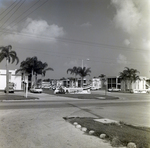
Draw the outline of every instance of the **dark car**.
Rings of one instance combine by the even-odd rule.
[[[14,86],[15,86],[14,82],[9,82],[8,86],[8,92],[10,93],[14,93]],[[6,94],[6,90],[7,88],[5,88],[4,91]]]
[[[14,93],[14,88],[11,86],[9,86],[8,91],[10,93]],[[6,92],[6,87],[4,90],[5,94]]]

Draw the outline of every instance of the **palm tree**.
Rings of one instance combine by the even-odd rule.
[[[91,69],[89,68],[84,67],[82,68],[83,67],[78,67],[78,74],[81,78],[81,85],[83,88],[83,81],[84,77],[88,76],[89,75],[90,77]]]
[[[75,84],[76,82],[76,77],[78,74],[78,67],[74,66],[73,68],[69,68],[67,71],[67,75],[70,71],[70,74],[75,75]],[[76,87],[76,84],[75,85]]]
[[[35,81],[37,80],[37,75],[40,74],[42,79],[46,74],[46,71],[50,70],[54,70],[52,68],[48,67],[48,64],[46,63],[42,63],[41,60],[40,62],[36,56],[31,58],[30,57],[26,58],[26,60],[21,62],[20,67],[21,68],[17,70],[16,73],[21,72],[25,74],[23,75],[28,74],[30,77],[31,75],[31,88],[35,82],[36,83]],[[42,80],[41,78],[41,82],[42,84]],[[34,83],[33,81],[34,78]]]
[[[17,69],[16,73],[20,72],[23,73],[24,77],[26,73],[27,74],[30,76],[31,76],[31,88],[33,85],[33,76],[36,75],[36,71],[35,71],[37,64],[38,60],[37,57],[31,57],[33,58],[27,57],[26,60],[21,62],[20,67],[21,68]]]
[[[9,80],[9,74],[8,65],[10,62],[13,63],[16,61],[16,66],[19,62],[19,59],[16,52],[12,50],[12,46],[10,45],[4,47],[2,47],[4,46],[0,47],[1,52],[0,53],[0,62],[4,60],[5,58],[6,60],[6,94],[8,94],[8,90]]]
[[[100,78],[102,83],[102,86],[103,88],[106,81],[106,75],[102,74],[98,77]],[[106,85],[105,84],[105,86],[106,86]]]
[[[124,71],[119,73],[119,78],[120,78],[123,83],[124,81],[124,88],[123,86],[125,92],[127,88],[127,82],[126,84],[127,78],[126,71],[124,69]]]
[[[132,83],[138,81],[136,80],[140,80],[140,78],[138,74],[139,73],[141,73],[137,70],[132,68],[131,69],[127,67],[125,67],[125,70],[122,70],[124,71],[119,73],[119,79],[120,77],[123,82],[124,82],[125,86],[125,92],[127,89],[127,83],[129,83],[131,90],[132,88]]]
[[[39,74],[41,74],[41,85],[42,87],[43,77],[45,77],[47,71],[52,70],[50,71],[54,71],[54,69],[47,66],[49,65],[45,62],[46,63],[41,63],[41,66],[40,64],[38,71],[39,69]]]
[[[30,74],[31,72],[30,73],[31,70],[29,65],[30,61],[30,58],[25,59],[27,60],[21,62],[20,64],[20,68],[16,70],[15,74],[16,72],[16,74],[20,72],[23,74],[23,80],[25,76],[25,74]]]
[[[78,67],[74,66],[73,68],[69,68],[67,71],[67,75],[70,71],[70,74],[75,75],[75,77],[78,73]]]

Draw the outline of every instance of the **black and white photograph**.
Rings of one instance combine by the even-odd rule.
[[[150,0],[0,0],[0,148],[150,148]]]

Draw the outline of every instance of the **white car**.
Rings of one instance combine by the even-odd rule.
[[[54,91],[54,94],[65,94],[65,90],[61,87],[60,88],[56,88]]]
[[[31,87],[30,92],[35,93],[42,93],[44,91],[40,88],[34,87],[36,88],[32,88]]]
[[[122,89],[111,88],[107,90],[110,92],[120,92],[121,90]]]

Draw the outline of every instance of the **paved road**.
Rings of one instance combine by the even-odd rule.
[[[0,110],[13,109],[34,109],[39,108],[37,109],[48,108],[60,108],[58,109],[71,107],[73,108],[77,108],[78,110],[77,114],[73,116],[83,116],[85,111],[89,114],[93,115],[96,117],[103,117],[119,121],[122,121],[129,124],[137,125],[142,126],[146,126],[150,127],[150,95],[148,94],[135,94],[115,93],[110,93],[107,95],[112,95],[120,97],[120,99],[118,100],[84,100],[72,99],[63,97],[63,98],[54,96],[52,95],[40,94],[36,94],[36,96],[40,96],[40,101],[30,101],[22,102],[18,101],[16,102],[12,101],[0,103]],[[100,91],[96,91],[92,93],[104,93]]]

